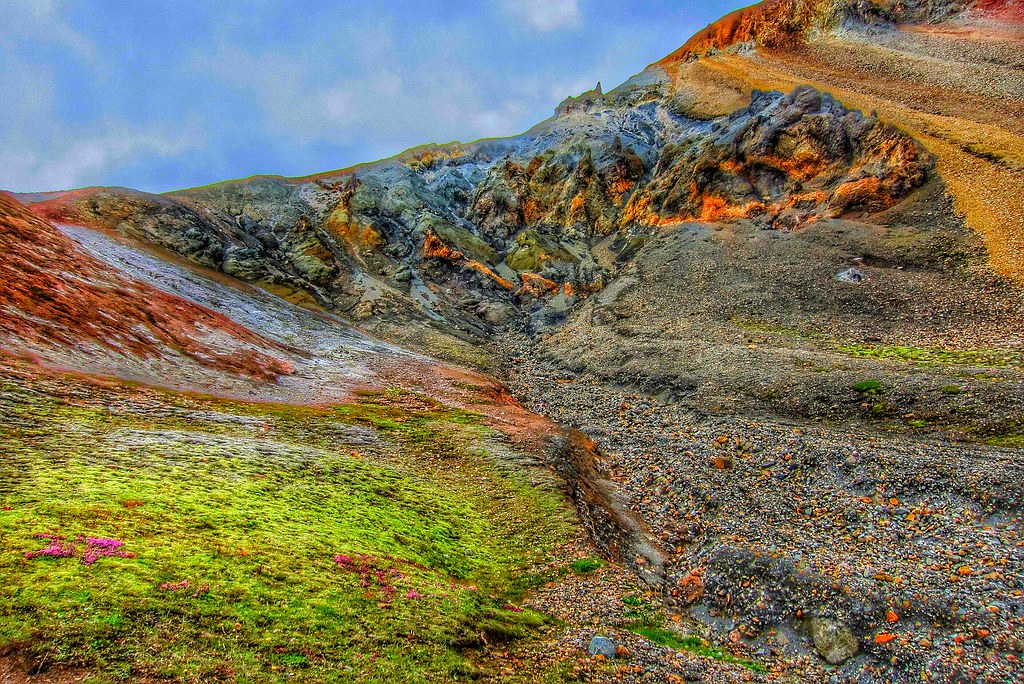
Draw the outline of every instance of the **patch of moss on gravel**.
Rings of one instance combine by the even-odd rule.
[[[849,344],[836,346],[836,351],[856,357],[892,360],[912,363],[924,366],[957,365],[983,367],[1003,367],[1007,366],[1024,367],[1024,353],[1014,350],[990,349],[962,350],[952,350],[936,347],[911,347],[888,345]]]

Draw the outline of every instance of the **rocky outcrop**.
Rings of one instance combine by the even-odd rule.
[[[565,114],[577,108],[585,107],[603,97],[603,89],[599,81],[594,89],[585,92],[578,96],[568,96],[559,104],[555,111],[557,115]]]
[[[632,196],[624,212],[628,222],[657,225],[669,222],[697,221],[711,222],[743,217],[756,218],[769,226],[793,228],[822,216],[834,217],[852,210],[877,211],[887,208],[923,183],[933,160],[918,144],[877,119],[846,109],[833,98],[804,85],[783,98],[755,90],[750,107],[726,118],[709,137],[666,147],[651,182]]]
[[[517,138],[422,148],[383,162],[307,179],[260,177],[157,196],[121,189],[94,189],[67,193],[32,205],[37,214],[56,220],[99,227],[165,247],[193,261],[278,292],[291,293],[360,320],[428,319],[470,334],[480,334],[509,318],[503,313],[517,306],[538,324],[556,319],[602,286],[659,226],[689,221],[754,220],[764,228],[798,229],[821,217],[886,209],[923,183],[931,164],[929,156],[907,136],[808,87],[789,93],[754,93],[750,105],[717,120],[699,121],[674,113],[661,81],[634,80],[610,92],[590,91],[559,110],[556,116]]]

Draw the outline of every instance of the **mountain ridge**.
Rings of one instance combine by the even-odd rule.
[[[357,648],[386,656],[349,655],[351,633],[328,632],[344,659],[297,634],[286,644],[233,617],[240,597],[227,581],[190,598],[222,622],[238,672],[272,681],[264,662],[308,679],[335,677],[340,670],[389,681],[435,667],[453,681],[823,681],[852,682],[1011,681],[1024,638],[1020,568],[1024,446],[1024,301],[1019,196],[1013,194],[1024,168],[1024,61],[1012,1],[771,0],[725,18],[608,93],[599,88],[565,99],[552,116],[516,137],[422,146],[381,161],[300,177],[258,176],[155,195],[117,187],[0,197],[0,347],[38,363],[3,358],[4,391],[15,398],[1,427],[25,464],[66,457],[74,471],[81,435],[103,434],[96,444],[111,473],[133,475],[160,466],[160,453],[173,456],[174,468],[205,472],[211,460],[230,475],[222,489],[249,487],[246,464],[267,461],[254,490],[273,498],[299,470],[316,497],[322,462],[375,496],[364,535],[386,556],[336,556],[318,548],[310,566],[335,592],[328,610],[287,614],[300,625],[372,625],[388,635],[356,634]],[[485,484],[472,518],[493,515],[504,574],[481,593],[464,570],[478,563],[475,550],[452,544],[450,530],[465,530],[466,514],[433,508],[430,533],[410,532],[403,520],[420,520],[426,479],[438,484],[433,498]],[[285,579],[317,595],[306,569],[270,567],[262,549],[207,552],[283,604]],[[141,336],[146,348],[93,352],[106,339],[101,324],[81,335],[73,319],[104,320],[106,306],[130,297],[109,331]],[[181,350],[161,341],[155,304],[173,298],[181,318],[171,321],[199,340],[183,362]],[[138,590],[158,611],[193,610],[178,574]],[[15,479],[13,507],[0,509],[33,545],[28,479]],[[56,371],[75,371],[168,387],[170,393],[79,380]],[[190,660],[192,678],[231,678],[206,650]],[[406,573],[444,593],[424,597],[417,589],[402,601],[390,581]],[[143,672],[165,676],[164,646],[145,644]],[[247,374],[231,332],[272,372]],[[612,635],[605,660],[586,654],[592,636]],[[427,657],[381,676],[399,650]],[[338,600],[358,605],[354,624],[336,614]],[[14,555],[23,572],[40,552],[34,545]],[[317,505],[302,504],[312,523],[305,539],[317,538]],[[50,626],[75,644],[77,623]],[[77,412],[100,406],[101,430]],[[19,603],[21,620],[50,607]],[[199,530],[227,519],[204,510]],[[410,481],[368,470],[397,467]],[[104,654],[119,663],[131,656],[112,646]],[[164,625],[156,612],[123,613]],[[564,502],[542,488],[560,480]],[[66,433],[52,416],[77,416]],[[32,443],[48,427],[43,458]],[[349,572],[354,594],[336,587]],[[35,287],[35,269],[54,277]],[[42,331],[32,338],[7,323]]]

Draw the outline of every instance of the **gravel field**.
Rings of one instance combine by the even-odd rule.
[[[665,588],[666,608],[701,624],[712,639],[763,658],[776,658],[814,682],[827,664],[814,653],[830,652],[840,663],[829,667],[833,681],[1013,681],[1018,675],[1024,636],[1020,499],[1024,481],[1019,450],[879,433],[860,425],[832,425],[746,416],[708,415],[683,402],[669,403],[537,362],[524,339],[510,357],[507,379],[513,392],[530,408],[593,436],[603,453],[599,467],[671,553]],[[846,654],[823,634],[829,624],[848,638]]]

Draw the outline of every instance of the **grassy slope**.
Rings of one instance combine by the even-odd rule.
[[[7,375],[0,404],[0,439],[5,453],[0,465],[0,648],[14,644],[46,662],[65,661],[93,668],[100,682],[130,677],[251,681],[446,681],[473,674],[462,649],[528,634],[544,617],[509,607],[529,565],[568,535],[574,517],[562,496],[538,472],[501,466],[495,455],[507,448],[473,416],[409,395],[371,396],[356,404],[320,409],[250,404]],[[102,557],[90,566],[73,557],[25,557],[47,545],[38,533],[58,534],[83,551],[77,536],[117,538],[134,558]],[[351,564],[334,560],[339,553],[354,559]]]

